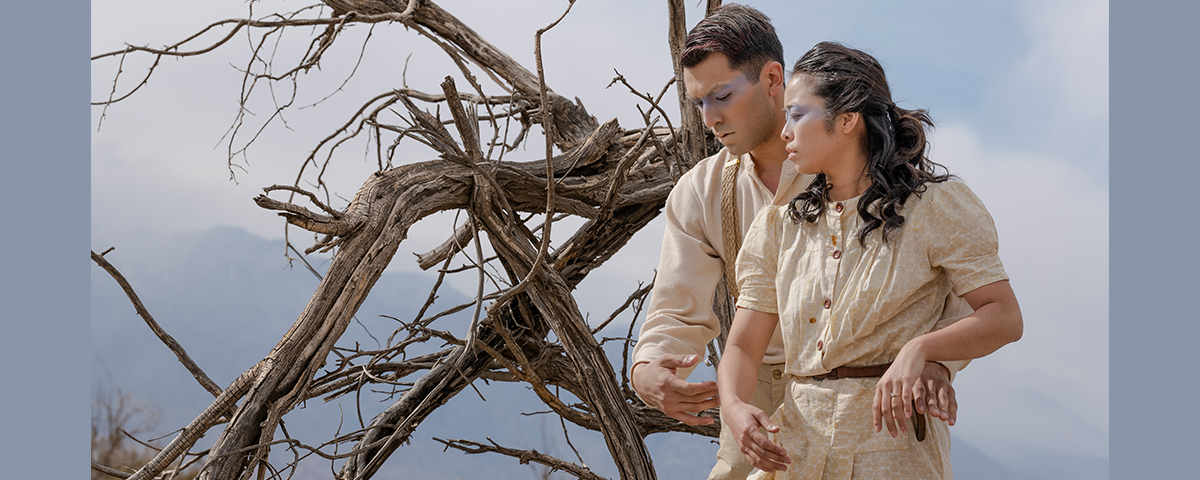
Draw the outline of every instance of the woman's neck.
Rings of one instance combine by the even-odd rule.
[[[870,179],[864,176],[859,179],[859,182],[852,186],[848,185],[844,186],[840,186],[836,183],[832,183],[829,189],[828,194],[830,201],[842,201],[857,197],[863,194],[871,184]]]
[[[840,163],[843,167],[834,171],[825,172],[828,187],[827,194],[830,201],[842,201],[860,196],[872,183],[867,173],[865,155],[845,162]]]

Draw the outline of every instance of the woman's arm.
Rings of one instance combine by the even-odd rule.
[[[770,432],[777,432],[780,428],[770,421],[768,414],[748,403],[757,386],[757,371],[778,322],[778,315],[738,307],[718,370],[718,385],[721,402],[721,419],[730,429],[742,452],[755,467],[768,472],[787,469],[786,464],[790,463],[786,450],[771,441],[759,431],[760,426]]]
[[[979,287],[963,296],[976,312],[945,328],[916,337],[903,346],[891,366],[877,384],[873,406],[874,414],[874,428],[878,432],[884,424],[891,435],[897,436],[896,423],[901,431],[907,432],[907,423],[897,415],[902,407],[905,418],[911,417],[913,390],[926,361],[960,360],[977,358],[990,354],[1004,345],[1019,340],[1022,334],[1023,322],[1018,303],[1008,281],[1004,280]]]

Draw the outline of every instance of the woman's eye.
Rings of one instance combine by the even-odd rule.
[[[726,93],[722,95],[717,97],[716,96],[716,100],[723,101],[728,99],[731,95],[731,93]]]

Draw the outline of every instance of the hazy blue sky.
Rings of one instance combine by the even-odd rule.
[[[964,179],[987,204],[1000,231],[1002,256],[1025,315],[1024,339],[974,363],[959,375],[960,421],[951,431],[1002,459],[1025,447],[1097,457],[1108,457],[1108,3],[1093,1],[861,1],[849,2],[751,1],[771,17],[782,38],[789,64],[819,40],[836,40],[871,52],[885,65],[897,103],[930,109],[936,123],[934,159]],[[429,41],[394,25],[377,25],[356,74],[337,95],[317,108],[290,111],[284,124],[271,125],[240,162],[237,183],[231,182],[221,139],[233,120],[250,40],[244,34],[216,52],[199,57],[165,60],[149,83],[132,98],[109,108],[102,127],[93,134],[93,249],[103,249],[139,229],[171,232],[231,224],[268,238],[282,237],[282,223],[249,201],[265,185],[291,183],[309,150],[369,98],[401,85],[406,58],[408,86],[432,93],[446,74],[458,71]],[[563,23],[546,35],[545,59],[547,82],[562,95],[579,98],[599,120],[616,117],[626,129],[641,125],[634,98],[620,86],[604,89],[618,69],[638,90],[658,92],[672,74],[665,33],[666,3],[579,0]],[[213,20],[245,16],[247,4],[236,0],[185,2],[95,0],[93,4],[93,53],[119,49],[124,42],[157,46],[184,38]],[[532,70],[534,31],[557,18],[566,1],[465,2],[445,0],[438,3]],[[581,286],[603,294],[581,304],[593,312],[607,312],[641,281],[651,279],[663,228],[660,220],[641,232],[628,248]],[[309,104],[335,91],[354,66],[370,26],[356,26],[327,53],[321,69],[301,77],[298,105]],[[327,182],[334,193],[349,199],[375,166],[363,140],[335,155]],[[417,225],[394,261],[394,270],[417,270],[407,252],[422,252],[445,239],[451,219],[444,216]],[[291,59],[307,46],[311,30],[287,32],[277,50],[277,59]],[[94,64],[92,99],[107,97],[117,61]],[[125,62],[120,93],[136,84],[146,59],[129,57]],[[271,97],[263,95],[251,104],[253,129],[270,113]],[[538,159],[542,148],[537,140],[510,159]],[[427,150],[404,150],[413,161],[432,158]],[[263,2],[255,7],[256,16],[273,10],[280,2]],[[689,1],[689,27],[700,18],[701,10]],[[291,93],[287,86],[274,92],[280,99]],[[95,108],[94,127],[102,110]]]

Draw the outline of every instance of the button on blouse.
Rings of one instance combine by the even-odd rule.
[[[883,464],[895,466],[914,457],[915,437],[893,437],[884,432],[874,432],[871,420],[875,378],[812,379],[837,367],[879,365],[893,360],[901,347],[911,339],[932,329],[952,292],[960,296],[982,286],[1007,278],[999,259],[996,235],[992,220],[978,198],[963,183],[953,180],[928,185],[925,194],[909,197],[898,212],[906,218],[901,228],[891,232],[885,244],[878,228],[860,242],[861,218],[859,212],[858,198],[828,206],[815,222],[793,223],[785,207],[766,206],[758,214],[745,239],[738,259],[739,307],[778,314],[785,352],[784,375],[790,376],[787,396],[772,418],[781,428],[776,438],[794,460],[787,473],[807,478],[864,479],[895,478],[936,478],[935,465],[949,466],[949,430],[943,421],[931,420],[925,443],[920,448],[948,452],[927,464],[910,464],[904,475],[891,471],[857,470],[859,454],[868,454]]]
[[[836,367],[877,365],[892,361],[905,342],[933,328],[951,291],[959,296],[984,285],[1008,278],[998,257],[998,244],[992,219],[974,193],[962,182],[954,180],[927,185],[925,194],[910,197],[899,213],[906,217],[902,227],[890,233],[887,243],[882,242],[881,229],[872,230],[864,244],[857,238],[862,225],[857,198],[834,203],[814,222],[793,223],[784,206],[769,206],[760,211],[744,241],[737,267],[741,295],[737,306],[778,314],[784,346],[796,346],[785,353],[785,374],[804,377],[823,374]]]

